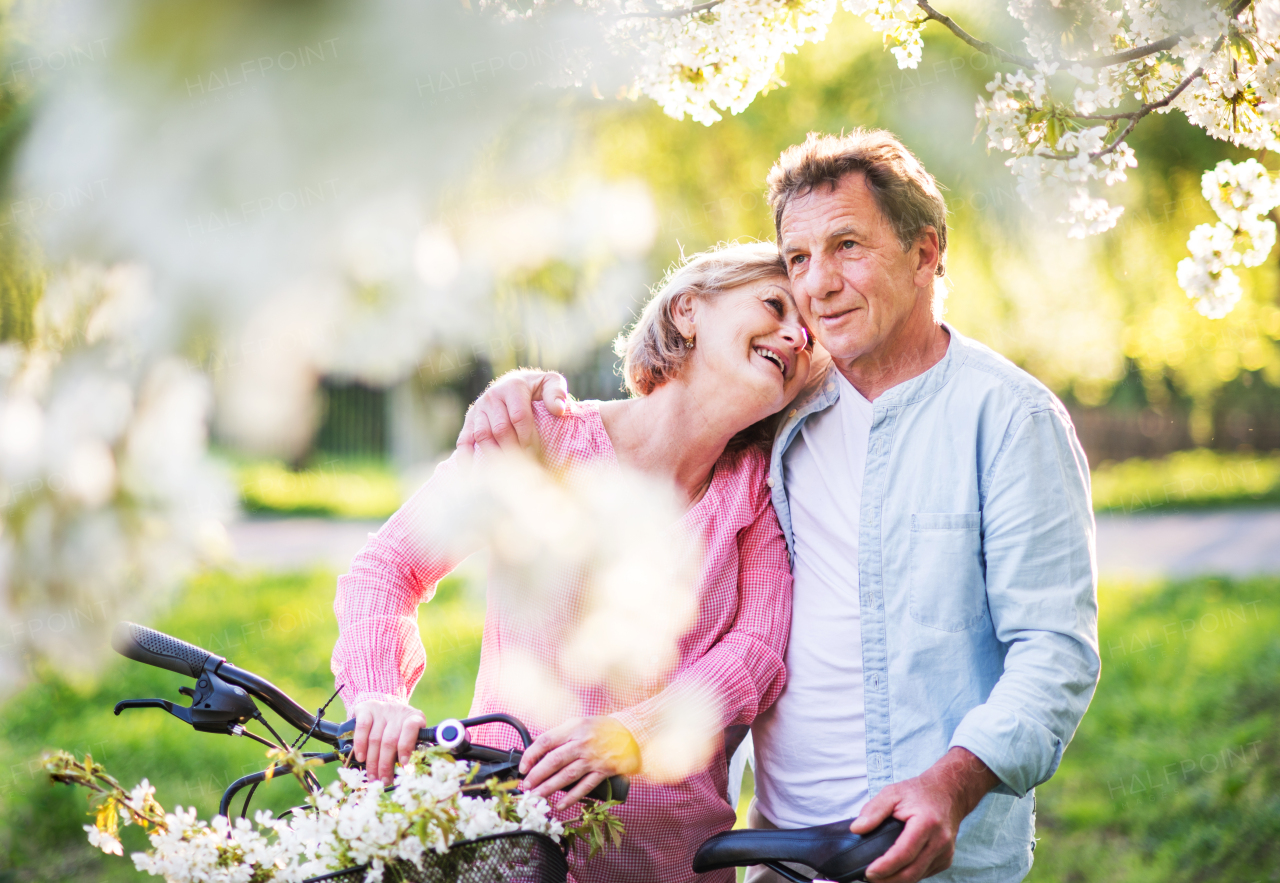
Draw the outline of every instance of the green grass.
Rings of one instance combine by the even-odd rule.
[[[1108,584],[1101,593],[1103,675],[1096,697],[1056,776],[1038,790],[1038,849],[1030,880],[1040,883],[1273,880],[1280,861],[1280,577],[1235,582],[1205,579],[1141,587]],[[262,750],[246,740],[196,733],[158,711],[135,711],[113,718],[110,707],[118,698],[155,696],[177,699],[178,676],[116,659],[94,686],[76,686],[49,674],[4,706],[0,719],[0,749],[7,759],[0,769],[0,883],[72,880],[138,880],[130,862],[92,853],[81,832],[87,806],[81,792],[49,785],[35,763],[45,748],[90,749],[127,787],[147,775],[165,807],[194,804],[205,818],[214,812],[224,785],[262,762]],[[328,663],[337,629],[332,612],[334,575],[319,571],[281,576],[206,575],[194,581],[172,613],[155,621],[157,627],[204,646],[270,678],[307,706],[319,706],[333,689]],[[463,714],[469,708],[484,612],[460,583],[451,579],[419,614],[429,671],[413,699],[430,720]],[[298,801],[300,793],[291,779],[265,786],[261,805],[281,809]],[[127,830],[126,851],[145,847],[136,829]]]
[[[1092,473],[1094,511],[1125,513],[1230,507],[1280,503],[1280,451],[1267,454],[1247,453],[1221,453],[1204,448],[1174,453],[1163,459],[1151,460],[1136,458],[1117,463],[1101,463]]]
[[[1275,880],[1280,856],[1280,577],[1237,582],[1207,579],[1164,585],[1146,590],[1107,586],[1100,596],[1102,677],[1095,699],[1056,776],[1038,791],[1038,849],[1030,881],[1075,883]]]
[[[242,506],[248,513],[296,516],[318,516],[359,519],[383,519],[393,513],[403,502],[400,487],[394,472],[385,464],[375,461],[353,463],[336,460],[317,461],[302,470],[291,470],[278,461],[258,461],[239,464],[236,468]]]
[[[1120,462],[1104,462],[1092,471],[1094,511],[1117,513],[1165,512],[1243,506],[1280,504],[1280,453],[1223,453],[1205,449],[1177,452],[1161,459],[1136,458]],[[314,462],[305,469],[291,470],[279,461],[244,461],[235,463],[242,507],[251,514],[285,516],[318,516],[344,518],[383,519],[395,511],[404,499],[398,478],[387,464],[377,461],[330,460]]]

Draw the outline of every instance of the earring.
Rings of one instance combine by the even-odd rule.
[[[686,349],[692,350],[695,346],[695,338],[685,338],[684,342]]]

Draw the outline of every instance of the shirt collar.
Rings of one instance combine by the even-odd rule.
[[[919,375],[894,386],[877,397],[872,404],[878,409],[911,405],[933,395],[945,385],[967,359],[972,343],[944,321],[942,325],[948,332],[950,337],[946,352],[939,362]],[[798,417],[829,407],[839,398],[838,368],[832,362],[827,368],[823,381],[812,388],[793,406]]]

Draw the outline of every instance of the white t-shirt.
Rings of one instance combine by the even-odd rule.
[[[844,377],[837,374],[841,396],[833,406],[808,418],[784,456],[786,488],[792,522],[794,546],[794,603],[787,657],[788,682],[776,705],[758,717],[754,725],[756,796],[761,813],[780,828],[813,826],[856,816],[868,798],[858,562],[859,512],[873,407]]]

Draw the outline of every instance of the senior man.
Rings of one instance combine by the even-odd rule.
[[[897,843],[867,871],[876,883],[910,883],[936,874],[941,881],[1016,881],[1028,874],[1034,848],[1034,787],[1052,776],[1090,700],[1099,676],[1094,538],[1087,463],[1065,408],[1047,388],[1013,364],[941,322],[939,306],[947,243],[946,208],[937,183],[910,151],[888,132],[859,130],[840,137],[814,135],[783,153],[768,176],[769,199],[798,310],[832,362],[788,411],[775,439],[770,480],[773,502],[790,548],[795,581],[787,689],[754,726],[757,796],[750,813],[752,826],[794,828],[857,816],[851,830],[865,834],[891,815],[907,823]],[[459,446],[528,443],[535,395],[556,409],[567,393],[560,376],[518,371],[499,383],[469,415]],[[754,883],[780,879],[759,867],[747,876]]]

